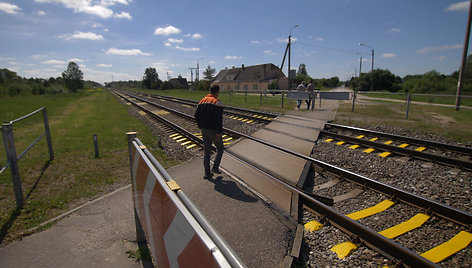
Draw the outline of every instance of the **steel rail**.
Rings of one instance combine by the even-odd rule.
[[[344,231],[357,236],[365,243],[372,248],[382,252],[386,255],[403,261],[404,263],[413,267],[419,266],[424,267],[438,267],[438,266],[410,250],[402,246],[359,223],[349,218],[319,201],[305,192],[274,176],[269,176],[287,188],[291,191],[298,194],[314,209],[322,214],[335,225],[340,227]],[[237,135],[245,137],[293,155],[298,156],[322,166],[323,162],[317,160],[269,143],[247,135],[227,129],[223,129],[227,132],[229,132],[233,135]],[[225,153],[236,158],[240,161],[245,163],[259,170],[262,170],[260,168],[248,163],[241,158],[229,152]],[[264,173],[268,174],[265,170]]]
[[[467,154],[472,156],[472,148],[470,147],[460,146],[437,142],[419,139],[403,136],[386,133],[380,132],[354,127],[328,123],[327,122],[326,126],[346,130],[352,131],[360,133],[365,133],[377,136],[380,136],[392,139],[399,140],[411,143],[417,145],[425,146],[434,148],[439,149],[444,149],[455,152],[460,153]]]
[[[223,128],[224,132],[232,136],[246,138],[284,152],[312,162],[322,168],[334,174],[338,174],[351,181],[397,199],[405,203],[431,212],[441,217],[452,221],[464,226],[468,227],[472,226],[472,215],[466,212],[440,203],[408,192],[403,190],[374,180],[337,167],[305,155],[299,153],[273,144],[258,138],[253,137],[227,128]],[[170,110],[181,116],[191,120],[195,120],[192,116],[167,108],[169,112]],[[156,104],[141,98],[137,98],[151,104],[161,107],[161,105]]]
[[[469,170],[472,170],[472,162],[456,158],[453,158],[437,154],[405,148],[390,145],[379,142],[360,139],[357,138],[339,134],[332,132],[323,130],[319,132],[322,135],[336,138],[341,140],[348,141],[352,143],[366,145],[371,147],[378,148],[390,152],[394,152],[398,154],[430,161],[433,161],[454,166],[462,168]]]
[[[224,111],[223,110],[224,113],[249,119],[255,120],[266,123],[272,122],[272,120],[270,119],[266,119],[252,116],[255,114],[265,116],[271,118],[276,118],[278,115],[273,114],[269,113],[263,112],[247,109],[236,107],[223,105]],[[145,93],[140,93],[151,97],[156,98],[167,100],[171,100],[171,101],[183,104],[197,106],[199,101],[195,101],[191,100],[165,96],[153,94]],[[243,114],[238,112],[233,112],[229,110],[244,112],[252,114],[252,115]]]

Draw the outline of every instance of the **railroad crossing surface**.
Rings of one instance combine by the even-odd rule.
[[[223,173],[215,176],[210,180],[203,179],[203,162],[201,158],[193,159],[168,170],[169,174],[173,177],[189,197],[248,267],[280,267],[289,251],[297,223],[286,216],[291,213],[291,197],[289,192],[267,178],[261,178],[254,169],[245,165],[230,156],[233,154],[255,163],[258,167],[278,177],[286,178],[296,184],[303,170],[305,162],[277,150],[260,145],[248,140],[241,140],[230,147],[225,154],[221,166]],[[137,251],[131,187],[124,187],[93,202],[76,211],[46,230],[32,235],[0,249],[0,267],[139,267],[146,266],[128,257],[127,251]],[[276,119],[264,129],[254,134],[255,137],[305,155],[310,155],[319,132],[327,121],[334,119],[338,101],[323,100],[322,108],[317,107],[314,111],[296,110]],[[262,189],[252,192],[253,188]]]

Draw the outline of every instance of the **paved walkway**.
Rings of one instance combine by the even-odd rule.
[[[131,194],[131,187],[125,187],[71,214],[46,230],[32,235],[0,249],[0,267],[142,267],[143,264],[128,256],[127,251],[137,251],[132,199]],[[185,192],[229,244],[244,263],[249,267],[279,267],[288,251],[294,235],[295,223],[272,209],[260,198],[237,183],[227,174],[216,176],[211,180],[203,180],[202,159],[196,158],[168,170],[169,174],[177,181]],[[338,103],[334,101],[324,101],[321,108],[317,107],[314,111],[290,111],[287,116],[294,116],[330,120],[334,118],[334,112]]]

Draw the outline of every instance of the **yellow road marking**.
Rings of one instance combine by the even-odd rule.
[[[376,205],[359,211],[351,213],[347,215],[346,216],[354,220],[358,220],[367,217],[381,212],[387,209],[392,206],[395,203],[389,200],[384,200]]]
[[[472,241],[472,234],[465,231],[461,231],[455,236],[451,239],[440,245],[420,255],[434,263],[437,263],[452,255],[468,246]]]
[[[419,227],[427,221],[427,220],[431,217],[427,215],[422,213],[419,213],[414,216],[408,220],[404,222],[390,228],[382,231],[378,233],[390,239],[394,238],[407,232]]]

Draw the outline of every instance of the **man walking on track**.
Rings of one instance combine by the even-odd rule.
[[[219,167],[224,150],[222,138],[222,123],[223,107],[218,97],[220,89],[218,85],[213,85],[210,89],[210,94],[206,95],[198,104],[195,114],[195,118],[199,127],[202,131],[204,154],[204,168],[205,172],[204,179],[212,179],[213,173],[220,174]],[[210,171],[210,160],[212,143],[216,146],[217,149],[213,167]]]

